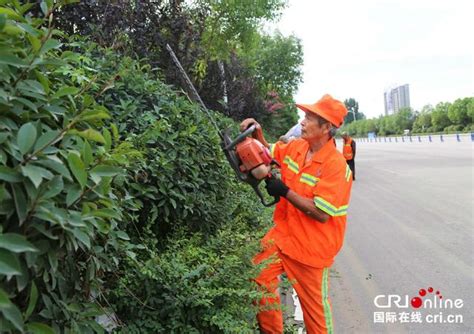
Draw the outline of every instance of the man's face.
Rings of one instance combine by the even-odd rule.
[[[309,112],[305,112],[305,117],[301,123],[301,138],[310,141],[314,141],[318,140],[322,138],[329,133],[330,123],[327,123],[320,125],[320,118],[322,122],[322,119],[317,115]]]

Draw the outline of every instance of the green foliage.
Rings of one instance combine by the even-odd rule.
[[[100,45],[112,47],[116,53],[141,56],[153,68],[160,68],[164,81],[188,91],[164,46],[166,41],[172,48],[196,87],[206,106],[238,121],[248,117],[256,117],[274,131],[274,137],[281,135],[297,121],[296,110],[293,106],[292,95],[301,79],[300,66],[302,62],[302,54],[300,42],[294,37],[284,37],[279,34],[272,36],[262,35],[259,31],[264,22],[275,20],[287,3],[281,0],[268,0],[249,3],[236,1],[214,1],[202,0],[191,2],[163,2],[145,1],[125,3],[120,6],[109,6],[107,2],[83,2],[76,6],[71,6],[63,10],[59,19],[59,26],[71,33],[86,35]],[[275,105],[280,106],[276,112],[271,112],[264,106],[268,102],[267,94],[274,91],[281,97]]]
[[[395,133],[401,134],[404,130],[408,129],[408,130],[412,129],[413,124],[414,120],[414,115],[411,109],[409,108],[404,108],[400,110],[400,111],[393,115],[394,121],[394,129]]]
[[[435,106],[435,107],[432,113],[431,114],[433,130],[436,131],[441,131],[448,126],[452,124],[451,123],[448,116],[448,108],[449,108],[451,104],[449,103],[440,103]]]
[[[265,94],[272,91],[276,91],[283,100],[291,99],[302,79],[302,73],[300,67],[303,63],[303,52],[301,42],[297,37],[293,36],[286,37],[277,32],[273,35],[263,35],[255,49],[250,51],[251,56],[247,56],[252,64],[253,69],[261,90]]]
[[[348,124],[356,120],[360,120],[365,119],[365,115],[361,112],[359,112],[359,105],[357,101],[353,98],[350,98],[343,101],[348,111],[348,113],[345,118],[344,121],[345,124]]]
[[[206,50],[206,54],[212,59],[228,59],[231,53],[236,49],[241,49],[245,52],[255,47],[255,41],[258,40],[258,29],[263,21],[268,21],[275,20],[286,5],[285,1],[279,0],[273,0],[255,1],[250,4],[245,2],[227,0],[221,1],[199,0],[194,5],[197,12],[205,11],[207,16],[203,26],[204,30],[202,37],[203,48]]]
[[[65,333],[100,333],[105,330],[95,321],[97,316],[115,312],[119,318],[117,332],[254,332],[256,308],[252,303],[260,296],[252,279],[258,270],[250,262],[258,247],[258,240],[271,220],[271,212],[261,206],[248,186],[237,183],[221,151],[219,137],[206,115],[184,96],[163,82],[162,72],[149,65],[150,59],[136,60],[118,53],[116,48],[105,49],[85,38],[71,38],[55,28],[52,13],[67,17],[68,7],[58,7],[68,0],[53,5],[53,1],[22,5],[16,1],[0,6],[0,325],[3,332]],[[220,127],[236,126],[232,121],[214,113]]]
[[[127,270],[120,274],[120,278],[111,290],[119,319],[127,323],[127,327],[117,332],[131,333],[156,332],[177,333],[254,333],[256,329],[256,316],[257,308],[251,303],[261,296],[251,278],[256,276],[258,268],[251,265],[251,258],[258,250],[254,227],[248,225],[248,219],[255,219],[250,213],[251,208],[262,214],[255,224],[262,224],[266,215],[250,198],[252,194],[247,193],[238,199],[245,203],[234,211],[232,221],[227,225],[214,232],[213,238],[209,238],[202,234],[187,235],[178,231],[167,245],[167,249],[159,254],[150,252],[146,260],[129,264]],[[130,299],[126,289],[131,289],[137,298]]]
[[[414,133],[421,133],[426,132],[430,129],[432,125],[431,118],[431,112],[433,111],[433,107],[431,105],[427,105],[422,108],[421,112],[420,112],[416,114],[416,118],[413,124],[413,128],[412,129]]]
[[[459,132],[464,130],[464,127],[461,125],[451,125],[444,128],[444,132],[447,133]]]
[[[62,49],[63,45],[59,40],[61,33],[52,28],[53,0],[40,3],[44,18],[34,18],[25,14],[33,5],[16,2],[0,7],[1,13],[6,13],[0,34],[1,59],[0,66],[0,219],[0,310],[3,315],[0,324],[2,331],[65,332],[102,332],[102,328],[94,321],[94,317],[104,312],[95,297],[101,294],[104,274],[117,268],[118,257],[125,244],[121,238],[125,233],[116,229],[122,214],[111,186],[114,177],[123,172],[114,158],[114,143],[105,141],[107,129],[101,119],[109,117],[108,111],[87,93],[94,79],[84,76],[80,82],[75,61],[80,55]]]
[[[286,37],[277,32],[273,35],[265,35],[261,36],[255,48],[242,56],[246,58],[259,87],[260,95],[264,97],[264,109],[256,117],[264,127],[266,132],[272,140],[276,140],[282,135],[286,133],[298,120],[297,110],[294,104],[293,96],[296,91],[298,86],[302,79],[301,65],[303,64],[303,52],[301,42],[297,37],[293,36]]]
[[[343,129],[352,135],[362,136],[366,136],[368,132],[373,132],[379,135],[400,135],[407,129],[414,133],[452,132],[467,131],[471,131],[474,118],[474,98],[457,99],[454,103],[443,102],[434,107],[427,105],[422,108],[420,112],[414,112],[409,109],[403,109],[399,112],[395,114],[387,116],[381,116],[377,119],[359,120],[349,124],[345,124]]]
[[[473,111],[474,105],[474,97],[459,99],[455,100],[453,104],[448,107],[448,117],[452,124],[457,125],[461,128],[465,127],[473,122],[474,110]]]
[[[237,183],[221,151],[219,138],[207,115],[195,105],[178,95],[168,86],[159,81],[149,67],[129,58],[119,57],[109,50],[101,54],[95,68],[106,77],[117,72],[119,79],[99,98],[112,112],[122,139],[140,153],[140,158],[130,162],[128,177],[116,179],[116,184],[121,190],[120,201],[127,224],[123,226],[133,242],[141,246],[129,251],[127,260],[121,265],[120,272],[109,278],[111,303],[124,326],[117,331],[132,332],[251,332],[255,325],[255,308],[251,305],[258,293],[251,281],[256,269],[251,264],[251,258],[255,253],[258,238],[267,222],[271,221],[270,212],[263,210],[252,191]],[[216,114],[217,120],[223,128],[234,124]],[[98,52],[94,46],[83,50],[83,58],[91,58],[90,52]]]
[[[474,98],[471,97],[469,103],[468,102],[466,109],[467,107],[467,113],[468,119],[471,124],[466,127],[468,127],[472,128],[472,123],[474,123]]]
[[[230,219],[225,210],[229,202],[228,194],[232,192],[233,180],[229,167],[221,152],[219,135],[206,114],[184,97],[180,97],[168,86],[159,81],[149,67],[130,58],[118,56],[109,50],[100,56],[95,55],[100,61],[94,66],[103,75],[120,77],[100,98],[105,107],[111,110],[113,118],[117,123],[117,129],[123,140],[139,153],[140,157],[128,167],[131,172],[127,178],[118,180],[123,193],[121,197],[128,199],[123,203],[131,212],[127,220],[137,224],[139,231],[146,225],[162,240],[176,227],[188,227],[190,231],[203,231],[208,232],[220,224]],[[233,124],[215,113],[223,129]],[[93,47],[84,51],[83,58],[91,58]],[[134,234],[134,226],[130,232]]]

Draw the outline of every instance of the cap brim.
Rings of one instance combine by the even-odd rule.
[[[297,107],[303,111],[307,112],[311,112],[313,113],[315,112],[310,109],[311,105],[303,104],[295,104]]]
[[[301,104],[296,104],[296,106],[302,110],[302,111],[311,113],[319,116],[325,119],[326,119],[326,116],[324,112],[318,109],[315,105]]]

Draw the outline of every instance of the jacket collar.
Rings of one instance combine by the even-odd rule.
[[[312,160],[316,162],[321,163],[326,160],[326,159],[330,154],[336,150],[336,148],[333,137],[328,142],[321,147],[318,151],[313,154]],[[304,144],[303,149],[302,149],[298,151],[298,155],[303,155],[305,156],[309,148],[309,146],[308,142],[304,140]]]

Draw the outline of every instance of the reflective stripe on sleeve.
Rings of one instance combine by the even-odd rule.
[[[299,168],[298,164],[294,161],[288,156],[285,156],[285,158],[283,162],[288,166],[288,169],[297,174],[299,173]]]
[[[345,178],[348,183],[349,180],[351,175],[351,171],[349,166],[347,164],[346,167],[346,171]]]
[[[331,216],[335,217],[338,216],[342,216],[347,215],[347,211],[348,205],[344,205],[340,207],[336,207],[332,205],[332,204],[320,197],[315,197],[314,200],[315,205],[320,209]]]
[[[270,144],[270,154],[273,159],[274,157],[275,144]]]
[[[317,178],[311,175],[306,173],[302,173],[301,177],[300,178],[300,182],[304,183],[310,186],[315,186],[316,184],[319,180],[319,178]]]

